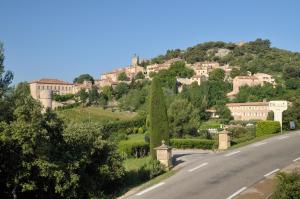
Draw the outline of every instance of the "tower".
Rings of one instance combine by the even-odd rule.
[[[47,108],[52,108],[52,91],[50,90],[41,90],[40,93],[40,99],[39,99],[43,107],[43,111],[44,110]]]
[[[135,53],[131,59],[131,66],[138,66],[139,62],[139,58]]]

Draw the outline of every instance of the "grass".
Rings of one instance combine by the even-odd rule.
[[[143,141],[145,139],[145,135],[143,134],[132,134],[128,135],[128,140],[141,141]]]
[[[136,113],[128,112],[119,112],[115,111],[114,113],[111,109],[105,109],[98,107],[77,107],[75,108],[57,111],[58,114],[62,117],[68,122],[87,122],[89,121],[94,122],[103,123],[111,121],[124,120],[129,120],[136,116]]]
[[[129,172],[132,171],[136,171],[140,168],[149,160],[150,160],[151,157],[146,157],[142,158],[130,158],[125,160],[124,163],[125,170]]]
[[[133,192],[149,187],[169,177],[175,174],[175,171],[171,170],[148,181],[140,181],[137,177],[136,175],[138,170],[148,161],[152,158],[149,155],[148,157],[140,158],[130,158],[125,160],[124,162],[124,166],[127,173],[130,181],[129,185],[128,185],[118,194],[119,196],[131,190],[133,190]]]
[[[214,128],[220,128],[220,124],[221,124],[219,120],[217,119],[211,119],[207,121],[202,123],[200,127],[200,129],[204,129],[203,130],[205,129]]]

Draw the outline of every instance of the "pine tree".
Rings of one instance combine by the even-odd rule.
[[[156,147],[160,146],[162,142],[163,139],[167,145],[168,143],[169,145],[169,128],[167,112],[166,106],[165,104],[163,92],[159,79],[155,78],[154,78],[151,85],[150,102],[150,144],[151,156],[156,159],[156,153],[154,149]]]

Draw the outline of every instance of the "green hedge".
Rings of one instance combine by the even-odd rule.
[[[134,128],[136,128],[138,132],[140,130],[137,128],[145,126],[146,118],[142,117],[141,117],[130,120],[120,121],[115,121],[104,124],[100,130],[103,132],[105,132],[107,134],[112,134],[113,132],[117,132],[121,130],[126,131],[129,129]],[[128,134],[130,134],[129,132]]]
[[[147,156],[149,153],[149,144],[142,140],[127,140],[123,141],[120,141],[119,144],[119,150],[127,155],[127,157],[133,157],[138,158]]]
[[[256,127],[256,135],[257,137],[260,136],[271,134],[279,133],[281,129],[280,124],[278,121],[272,121],[266,120],[268,121],[261,121],[257,122]]]
[[[206,149],[213,149],[216,144],[216,142],[215,140],[201,139],[171,139],[170,142],[170,144],[172,147],[185,149],[188,148]]]

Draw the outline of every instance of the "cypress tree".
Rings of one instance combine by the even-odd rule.
[[[154,148],[159,146],[162,144],[162,140],[164,140],[166,144],[169,144],[169,127],[168,120],[167,111],[164,99],[163,91],[161,86],[160,81],[158,78],[154,78],[151,85],[150,102],[150,149],[152,158],[156,159],[156,153],[154,149]]]

